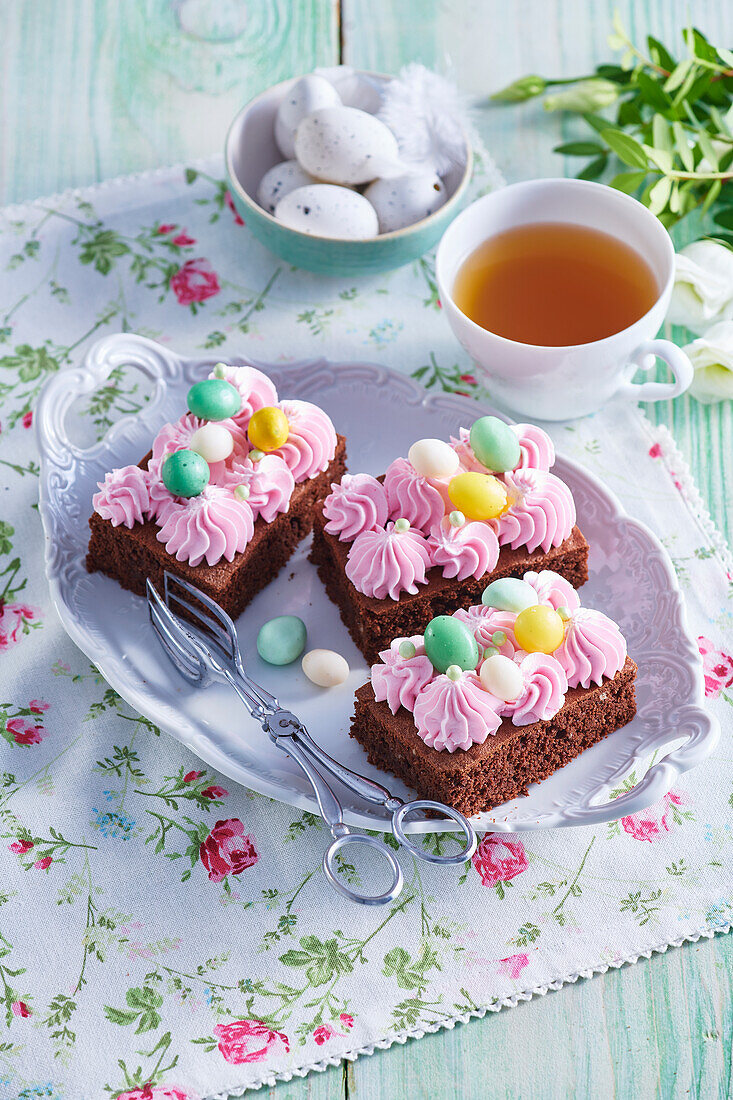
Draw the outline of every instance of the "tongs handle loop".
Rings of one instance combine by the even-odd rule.
[[[471,824],[463,814],[451,807],[437,801],[426,799],[419,799],[402,804],[392,817],[392,831],[398,843],[416,857],[424,861],[445,865],[464,863],[472,857],[477,847],[477,836]],[[448,855],[432,853],[422,845],[418,845],[404,830],[404,819],[409,812],[431,810],[457,823],[465,836],[466,843],[458,853]]]

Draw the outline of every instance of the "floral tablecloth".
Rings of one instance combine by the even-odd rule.
[[[38,463],[31,428],[36,395],[47,376],[75,362],[96,335],[131,328],[193,354],[205,348],[269,359],[315,357],[376,359],[446,389],[481,394],[441,315],[431,258],[373,280],[333,280],[295,272],[258,246],[233,212],[218,161],[8,209],[0,220],[0,731],[3,739],[0,784],[0,1096],[65,1100],[192,1100],[233,1094],[467,1019],[676,944],[727,929],[733,917],[731,803],[733,791],[732,567],[670,438],[626,409],[552,429],[560,448],[604,478],[631,511],[657,531],[674,559],[705,662],[707,695],[724,728],[718,753],[649,810],[601,828],[520,835],[487,834],[471,864],[447,870],[403,861],[408,886],[385,912],[347,908],[324,883],[319,866],[325,838],[317,818],[237,788],[128,708],[62,632],[49,600],[42,564],[43,537],[36,507]],[[119,372],[78,411],[86,435],[99,437],[118,415],[138,409],[148,396],[135,377]],[[424,843],[449,846],[451,837],[438,835]]]

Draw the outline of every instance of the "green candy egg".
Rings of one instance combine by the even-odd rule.
[[[291,664],[300,656],[305,648],[307,636],[306,624],[299,617],[292,615],[282,615],[273,618],[264,623],[258,633],[256,645],[260,657],[269,664],[279,666]]]
[[[516,578],[502,578],[490,583],[484,590],[482,594],[482,604],[498,610],[512,612],[517,614],[528,607],[536,605],[539,601],[536,590],[527,582]]]
[[[474,636],[462,622],[452,616],[442,615],[432,619],[425,630],[424,641],[426,654],[437,672],[445,673],[450,666],[456,665],[465,670],[475,669],[479,658],[478,647]]]
[[[183,449],[170,454],[162,464],[161,475],[165,487],[175,496],[190,498],[199,495],[210,481],[210,470],[206,461],[197,453],[191,450]]]
[[[504,472],[515,469],[521,457],[519,441],[508,425],[495,416],[485,416],[474,422],[469,434],[470,445],[478,461],[492,472]]]
[[[200,419],[212,421],[219,421],[236,415],[241,409],[241,396],[235,387],[227,381],[220,379],[208,379],[195,384],[188,390],[187,401],[189,411]]]

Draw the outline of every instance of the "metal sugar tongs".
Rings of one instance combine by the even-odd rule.
[[[476,832],[462,813],[437,801],[422,799],[404,802],[378,783],[351,770],[332,758],[311,738],[302,722],[290,711],[281,707],[276,697],[255,683],[246,673],[233,621],[218,604],[195,587],[166,571],[164,579],[164,598],[160,596],[151,582],[147,581],[148,605],[151,622],[164,650],[176,669],[188,682],[202,688],[217,680],[226,682],[234,689],[251,716],[259,722],[272,743],[296,761],[309,780],[322,816],[334,839],[324,854],[323,869],[331,885],[349,900],[366,905],[385,905],[398,897],[403,885],[402,869],[392,850],[379,838],[351,830],[343,821],[343,809],[338,797],[315,765],[319,764],[348,789],[370,803],[382,806],[391,813],[391,828],[395,839],[415,857],[436,864],[460,864],[471,858],[477,846]],[[361,894],[349,888],[338,874],[335,858],[344,846],[356,843],[376,850],[388,861],[392,877],[389,887],[380,894]],[[458,854],[437,855],[411,841],[404,829],[404,819],[410,812],[435,811],[457,823],[467,841]],[[184,622],[170,607],[174,601],[191,618]],[[181,590],[192,597],[194,602],[179,594]]]

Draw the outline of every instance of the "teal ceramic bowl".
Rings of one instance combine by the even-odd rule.
[[[446,228],[462,207],[472,170],[472,152],[467,139],[465,165],[452,171],[444,179],[448,195],[446,203],[432,215],[404,229],[361,240],[343,240],[302,233],[280,223],[256,202],[257,187],[264,173],[283,159],[275,143],[273,129],[277,106],[297,77],[272,87],[249,102],[235,118],[228,132],[225,148],[226,171],[230,190],[235,207],[255,237],[270,250],[294,266],[322,274],[346,277],[383,272],[411,262],[436,245]],[[373,80],[388,82],[390,78],[381,74],[368,73]]]

